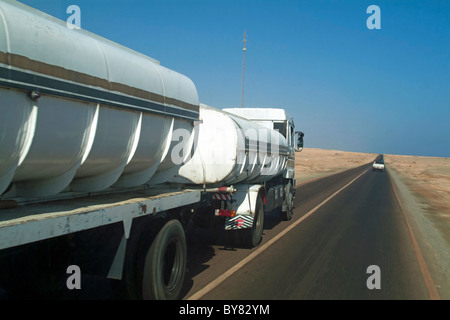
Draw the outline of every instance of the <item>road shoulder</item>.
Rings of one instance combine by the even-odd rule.
[[[417,240],[418,245],[429,269],[435,285],[441,299],[450,299],[450,252],[448,244],[434,224],[428,219],[425,211],[422,207],[420,201],[407,186],[400,175],[394,170],[387,166],[386,170],[389,175],[394,188],[396,190],[407,220]]]

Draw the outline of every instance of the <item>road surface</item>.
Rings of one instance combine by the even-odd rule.
[[[209,232],[192,230],[188,235],[189,246],[188,251],[189,261],[184,293],[184,299],[236,300],[307,299],[430,299],[430,291],[425,281],[404,215],[395,195],[387,172],[373,172],[370,164],[298,186],[295,202],[294,218],[289,222],[280,221],[277,212],[266,216],[263,241],[259,247],[251,249],[231,249],[229,235],[217,230]],[[286,228],[290,229],[279,236]]]

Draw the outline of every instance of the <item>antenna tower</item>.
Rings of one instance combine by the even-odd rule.
[[[243,49],[243,69],[242,86],[242,97],[241,106],[243,109],[244,101],[244,86],[245,68],[245,62],[246,44],[246,32],[244,29],[244,37],[243,44],[244,42]]]

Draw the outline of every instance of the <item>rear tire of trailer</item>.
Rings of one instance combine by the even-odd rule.
[[[242,230],[238,230],[240,237],[241,242],[243,246],[252,248],[257,246],[261,243],[262,239],[263,230],[264,224],[264,206],[262,198],[260,194],[259,194],[256,201],[255,214],[252,227]]]
[[[186,240],[184,230],[181,224],[178,220],[170,220],[160,230],[153,241],[147,245],[147,249],[143,249],[143,261],[140,265],[139,275],[142,280],[141,285],[142,298],[154,300],[171,300],[178,299],[182,288],[185,274],[187,250],[186,249]]]

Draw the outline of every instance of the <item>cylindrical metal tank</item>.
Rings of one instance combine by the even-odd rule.
[[[194,151],[191,158],[180,168],[178,174],[170,181],[178,183],[184,183],[214,185],[226,185],[251,182],[262,182],[267,181],[280,174],[284,171],[289,151],[287,140],[277,131],[269,129],[262,125],[230,113],[200,104],[200,124],[195,128]]]
[[[197,91],[192,81],[185,76],[161,66],[158,61],[83,30],[69,29],[65,23],[46,14],[15,1],[0,1],[0,194],[2,198],[13,197],[45,197],[65,190],[87,192],[103,190],[112,186],[124,188],[147,183],[163,182],[175,173],[181,164],[174,163],[170,157],[171,151],[178,144],[173,139],[173,132],[181,129],[192,134],[194,120],[198,120],[199,106]],[[192,145],[192,138],[186,146]]]

